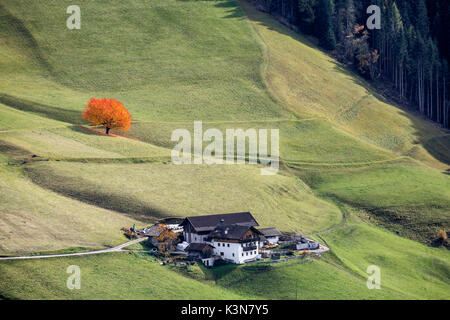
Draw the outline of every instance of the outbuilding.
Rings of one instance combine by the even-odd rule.
[[[193,260],[201,260],[204,265],[209,266],[213,266],[214,264],[214,247],[211,245],[207,243],[191,243],[186,247],[185,252],[189,253],[188,254],[188,257]]]
[[[279,240],[279,237],[282,235],[280,231],[279,231],[275,228],[262,228],[257,230],[264,236],[266,244],[277,244]]]

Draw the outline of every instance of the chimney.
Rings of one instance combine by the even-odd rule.
[[[224,224],[224,220],[223,217],[220,221],[220,224],[223,225]]]

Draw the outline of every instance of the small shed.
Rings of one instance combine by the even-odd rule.
[[[315,250],[319,249],[320,245],[316,242],[302,237],[298,240],[296,244],[295,243],[296,250]]]
[[[279,237],[282,235],[280,231],[275,228],[261,228],[263,229],[258,229],[262,234],[264,236],[266,244],[277,244],[279,240]]]
[[[213,266],[214,264],[214,248],[212,245],[205,243],[191,243],[185,250],[188,254],[188,258],[195,260],[200,260],[207,266]]]

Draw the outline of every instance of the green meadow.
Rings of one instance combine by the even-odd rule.
[[[46,260],[19,262],[2,262],[0,265],[2,285],[2,296],[11,299],[112,299],[116,300],[123,299],[214,299],[243,299],[244,297],[222,288],[218,288],[207,282],[191,279],[178,272],[173,271],[148,257],[144,257],[134,253],[109,253],[95,256],[68,258],[58,258]],[[66,285],[68,275],[65,270],[71,265],[79,265],[82,274],[81,290],[69,290]]]
[[[0,261],[0,299],[296,299],[449,299],[450,257],[447,249],[430,246],[440,229],[450,228],[450,142],[449,133],[395,106],[376,93],[371,86],[316,47],[315,40],[296,33],[244,1],[115,0],[79,1],[82,12],[82,30],[66,29],[66,8],[73,3],[67,0],[4,0],[0,6],[0,176],[0,255],[34,254],[40,252],[74,252],[109,247],[128,241],[119,229],[124,226],[144,227],[160,218],[244,211],[251,211],[261,226],[310,235],[331,249],[319,259],[295,260],[278,264],[228,265],[210,269],[198,265],[188,268],[163,266],[145,253],[114,253],[91,256],[21,261]],[[175,165],[170,161],[173,129],[186,129],[192,133],[194,120],[202,120],[204,129],[280,129],[280,170],[273,176],[260,176],[261,165]],[[114,131],[114,136],[97,135],[81,118],[81,113],[90,97],[112,97],[122,101],[134,118],[130,132]],[[82,290],[67,290],[66,267],[79,264],[83,273]],[[376,264],[381,270],[381,290],[366,289],[366,268]]]
[[[205,214],[212,212],[239,212],[244,209],[252,212],[262,227],[276,225],[280,230],[308,233],[322,230],[340,222],[342,214],[336,206],[315,197],[309,187],[300,180],[289,175],[281,174],[270,176],[260,175],[260,167],[253,165],[204,166],[194,165],[176,165],[168,163],[116,164],[79,163],[69,162],[40,162],[25,167],[25,171],[34,183],[63,195],[108,209],[131,214],[136,218],[150,221],[167,216],[180,217]],[[104,176],[115,177],[106,183],[101,182]],[[133,181],[129,182],[131,176]]]
[[[425,166],[412,160],[402,159],[393,162],[379,163],[366,166],[342,168],[304,169],[300,167],[296,169],[298,176],[323,197],[329,197],[341,202],[367,211],[372,219],[391,230],[418,241],[427,242],[434,238],[437,229],[448,229],[450,221],[450,181],[447,175],[443,174],[436,170],[431,170]]]

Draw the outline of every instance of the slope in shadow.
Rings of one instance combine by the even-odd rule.
[[[99,188],[99,186],[81,178],[76,178],[60,176],[51,171],[47,171],[43,174],[31,166],[25,166],[24,170],[27,176],[36,184],[70,198],[106,209],[122,213],[135,219],[145,222],[154,222],[162,218],[173,216],[157,208],[153,208],[141,200],[132,197],[128,197],[121,194],[104,189]]]
[[[0,141],[0,154],[3,154],[10,158],[27,157],[32,156],[32,153],[27,150],[14,145],[8,142],[1,140]]]
[[[219,8],[228,8],[229,10],[227,11],[228,15],[224,17],[227,18],[244,18],[244,13],[241,9],[239,5],[234,1],[226,0],[178,0],[176,1],[183,2],[198,2],[202,1],[203,2],[207,1],[211,2],[215,2],[215,6]]]
[[[423,144],[424,148],[430,152],[436,159],[450,166],[450,135],[446,135],[444,136],[431,138]]]
[[[428,140],[430,135],[426,132],[427,128],[439,130],[438,127],[416,115],[411,111],[403,109],[393,103],[374,89],[368,82],[348,68],[335,61],[335,71],[343,73],[350,78],[356,86],[362,86],[379,101],[387,103],[399,109],[401,115],[409,119],[412,127],[415,129],[414,136],[415,140],[420,144],[436,159],[450,166],[448,151],[444,156],[439,146],[443,142],[434,139]],[[272,16],[255,8],[253,4],[247,1],[240,1],[240,4],[250,21],[252,21],[263,26],[268,29],[289,37],[315,50],[321,50],[317,45],[302,35],[290,29]],[[449,132],[445,130],[441,130],[437,135],[443,135]]]
[[[0,103],[4,104],[8,106],[20,110],[35,113],[41,116],[52,119],[78,125],[85,124],[81,118],[81,112],[79,111],[69,110],[57,107],[46,105],[16,97],[11,95],[5,94],[0,94]]]
[[[52,67],[48,62],[43,56],[40,49],[38,44],[32,35],[20,19],[16,18],[13,14],[11,14],[4,5],[0,4],[0,35],[2,34],[1,30],[12,30],[20,39],[20,45],[29,48],[32,52],[33,57],[41,64],[44,70],[51,74],[52,72]]]

